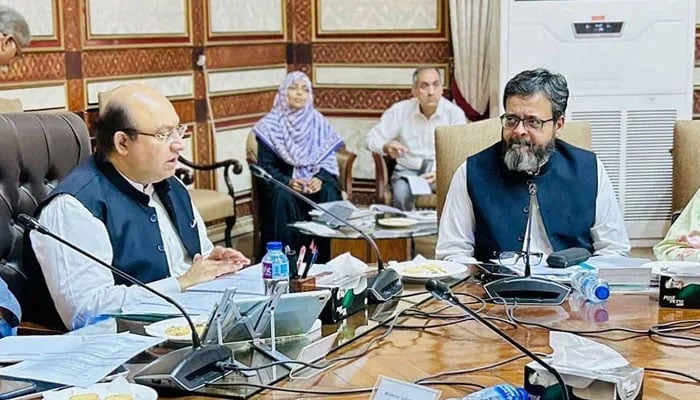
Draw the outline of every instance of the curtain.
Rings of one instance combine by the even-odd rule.
[[[490,114],[494,116],[498,113],[499,92],[498,83],[499,59],[499,1],[487,0],[450,0],[450,12],[451,34],[454,58],[453,78],[451,82],[451,90],[456,103],[464,110],[467,117],[470,121],[475,121],[488,118]]]

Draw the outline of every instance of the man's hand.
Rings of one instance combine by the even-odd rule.
[[[199,283],[210,281],[221,275],[236,272],[244,266],[249,264],[250,260],[237,250],[216,246],[209,257],[205,258],[198,254],[193,258],[192,266],[183,274],[177,279],[181,290],[183,291]]]
[[[426,173],[419,176],[424,179],[429,183],[427,184],[432,185],[435,183],[436,179],[436,172],[428,172],[430,173]]]
[[[306,182],[307,183],[305,189],[302,193],[311,194],[316,193],[320,191],[322,185],[322,181],[315,177]]]
[[[409,149],[398,141],[392,140],[394,141],[389,142],[384,145],[382,149],[383,149],[384,153],[393,159],[397,159],[398,158],[409,151]]]

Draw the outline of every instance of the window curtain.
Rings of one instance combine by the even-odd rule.
[[[451,92],[456,103],[464,110],[465,114],[470,121],[476,121],[497,115],[499,98],[498,78],[499,64],[499,31],[498,27],[499,13],[499,1],[487,0],[450,0],[450,12],[451,34],[454,58],[453,78],[451,82]]]

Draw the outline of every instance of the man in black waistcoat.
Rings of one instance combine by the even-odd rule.
[[[161,292],[172,293],[183,291],[192,286],[238,270],[250,261],[236,250],[213,245],[206,235],[206,228],[185,187],[174,175],[180,153],[184,148],[183,138],[186,131],[170,101],[154,89],[140,85],[125,85],[113,91],[99,119],[95,136],[97,147],[95,154],[69,174],[37,209],[40,222],[52,231]],[[152,295],[145,290],[114,276],[110,271],[52,239],[34,232],[31,236],[32,246],[56,309],[64,325],[70,329],[80,328],[103,314],[117,313],[125,306],[137,304]]]
[[[533,211],[530,249],[534,253],[533,263],[545,258],[549,253],[571,247],[583,247],[596,255],[627,256],[630,246],[620,210],[610,181],[601,162],[594,153],[578,148],[558,139],[565,123],[565,114],[569,93],[566,80],[562,75],[540,68],[519,73],[506,84],[503,97],[505,112],[500,118],[502,129],[502,141],[470,157],[458,168],[453,177],[441,218],[436,254],[438,258],[465,263],[497,259],[504,251],[519,257],[527,244],[525,232],[529,213]],[[529,202],[531,190],[537,195],[532,211]]]

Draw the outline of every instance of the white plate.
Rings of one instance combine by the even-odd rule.
[[[414,219],[402,217],[392,217],[390,218],[385,218],[377,220],[377,224],[386,227],[398,228],[409,227],[415,225],[418,221]]]
[[[109,396],[122,394],[129,395],[135,400],[156,400],[158,397],[157,392],[152,388],[142,385],[124,382],[115,385],[115,382],[100,383],[92,385],[88,389],[73,387],[54,392],[50,392],[44,395],[44,399],[48,398],[51,400],[69,400],[73,395],[88,394],[96,394],[100,400],[104,400]]]
[[[467,266],[449,261],[435,260],[427,260],[417,263],[413,261],[408,261],[390,265],[390,267],[394,269],[401,275],[403,279],[413,280],[441,279],[464,274],[467,270]]]
[[[182,343],[191,343],[191,331],[185,318],[183,317],[161,320],[146,326],[145,327],[145,332],[149,335],[156,337],[163,337],[173,342]],[[206,324],[208,321],[208,316],[201,315],[191,317],[195,325],[202,324]],[[180,335],[176,335],[168,332],[169,328],[185,328],[186,333]]]

